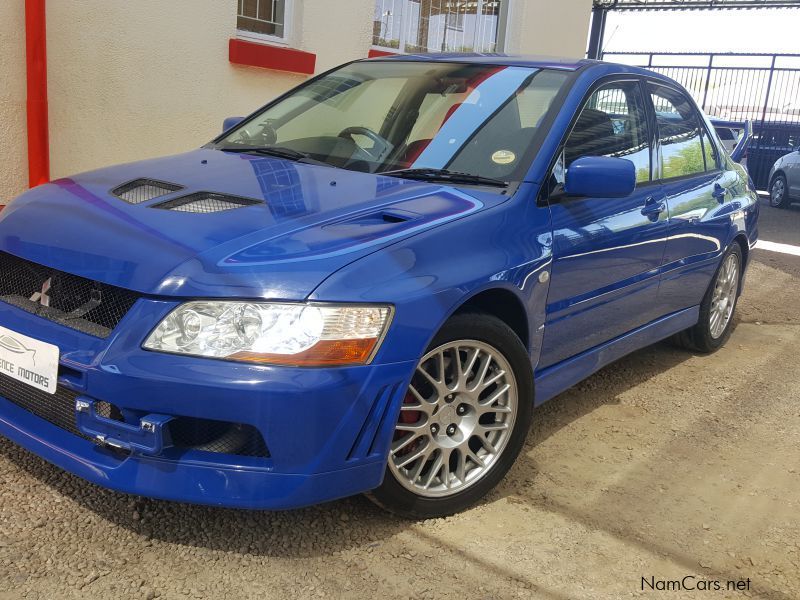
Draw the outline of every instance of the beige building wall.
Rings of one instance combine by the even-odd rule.
[[[138,0],[134,3],[103,0],[72,0],[47,3],[51,176],[55,178],[112,164],[180,152],[200,146],[218,134],[224,117],[248,114],[281,93],[305,80],[305,76],[230,64],[228,60],[228,40],[236,35],[236,0]],[[374,0],[296,0],[291,46],[317,55],[317,72],[366,55],[371,43]],[[506,50],[513,53],[579,56],[584,55],[592,0],[513,0]],[[0,68],[12,85],[0,91],[3,103],[0,153],[7,152],[11,158],[24,157],[24,80],[24,42],[21,0],[0,3]],[[0,193],[12,195],[25,187],[24,159],[7,183],[0,183]]]
[[[507,50],[512,53],[580,58],[585,57],[591,16],[592,0],[516,0],[512,6],[510,18],[511,22],[508,37]]]
[[[0,205],[5,204],[27,188],[28,179],[27,160],[26,95],[26,73],[24,27],[24,3],[20,1],[2,1],[0,5],[0,166]]]
[[[246,115],[279,94],[305,80],[305,76],[234,65],[228,62],[228,40],[235,35],[236,0],[138,0],[134,3],[103,0],[72,0],[48,3],[48,51],[52,177],[57,177],[106,165],[183,151],[202,145],[220,132],[223,118],[234,115]],[[293,46],[316,54],[319,69],[363,55],[369,45],[371,25],[353,17],[372,8],[371,0],[336,0],[337,11],[323,10],[331,4],[322,0],[300,2],[294,17]]]

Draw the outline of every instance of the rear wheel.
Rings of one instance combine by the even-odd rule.
[[[770,205],[777,208],[787,208],[790,203],[787,181],[783,174],[777,174],[774,178],[770,187]]]
[[[391,512],[414,518],[440,517],[455,513],[473,504],[495,486],[510,468],[522,448],[530,422],[533,402],[532,376],[529,358],[523,344],[507,325],[493,316],[475,313],[455,315],[446,323],[418,364],[401,408],[392,443],[384,483],[369,495],[377,503]]]
[[[678,334],[677,341],[683,346],[691,350],[707,353],[714,352],[726,342],[733,330],[733,317],[740,290],[742,266],[742,253],[739,244],[734,242],[725,254],[701,304],[699,321],[695,326]]]

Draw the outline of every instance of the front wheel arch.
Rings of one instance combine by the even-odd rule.
[[[473,505],[499,483],[522,450],[530,425],[533,408],[533,374],[526,351],[516,334],[498,318],[484,313],[461,312],[453,315],[434,336],[426,351],[426,355],[454,342],[464,341],[465,346],[474,341],[487,344],[501,355],[510,367],[516,395],[513,428],[502,450],[488,469],[473,483],[454,489],[453,493],[432,497],[412,491],[408,485],[401,483],[389,464],[396,452],[406,452],[407,444],[398,439],[399,448],[391,447],[383,483],[367,495],[378,505],[398,515],[415,519],[447,516]],[[448,388],[456,391],[442,390],[433,394],[433,406],[443,407],[452,401],[451,407],[466,401],[458,390],[462,388],[448,384]],[[418,421],[424,425],[418,429],[415,419],[410,429],[429,438],[440,435],[443,430],[439,429],[428,435],[426,427],[431,422],[429,418]],[[408,423],[400,414],[395,433],[408,431]],[[419,405],[427,395],[408,394],[406,400]],[[412,406],[405,410],[435,415],[439,413]],[[438,476],[440,467],[434,463],[433,478]],[[411,474],[415,481],[418,474],[425,474],[424,470]],[[408,460],[413,461],[422,454],[412,454]],[[455,381],[459,381],[463,373],[472,373],[463,369]],[[428,447],[429,440],[420,451]],[[452,407],[447,416],[452,417]],[[418,460],[428,460],[426,455]],[[468,439],[471,444],[473,434]]]

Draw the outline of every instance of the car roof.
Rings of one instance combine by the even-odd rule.
[[[673,82],[670,78],[650,70],[641,67],[603,61],[562,57],[527,55],[516,55],[501,53],[424,53],[420,54],[396,54],[379,56],[364,60],[368,62],[393,61],[444,62],[452,62],[482,65],[509,66],[576,71],[589,67],[597,67],[606,72],[615,71],[621,73],[639,75],[662,80],[666,82]]]
[[[569,58],[537,56],[526,56],[497,53],[433,53],[429,54],[401,54],[381,56],[369,59],[367,61],[405,61],[428,62],[455,62],[482,65],[515,66],[538,68],[547,68],[574,71],[586,65],[596,63],[597,61]]]

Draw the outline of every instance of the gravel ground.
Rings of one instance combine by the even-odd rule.
[[[256,513],[173,504],[118,494],[87,484],[0,438],[0,598],[361,598],[507,598],[592,599],[652,596],[679,598],[800,598],[800,413],[796,359],[800,343],[800,318],[795,307],[800,294],[800,257],[757,250],[738,315],[739,323],[728,345],[714,356],[694,356],[661,343],[615,363],[536,411],[527,446],[506,480],[479,506],[451,518],[415,523],[392,518],[359,497],[290,513]],[[800,245],[800,210],[780,211],[764,206],[761,230],[762,239]],[[686,576],[721,582],[722,591],[656,592],[642,588],[642,579],[678,580]],[[747,591],[725,591],[728,581],[749,580]]]

